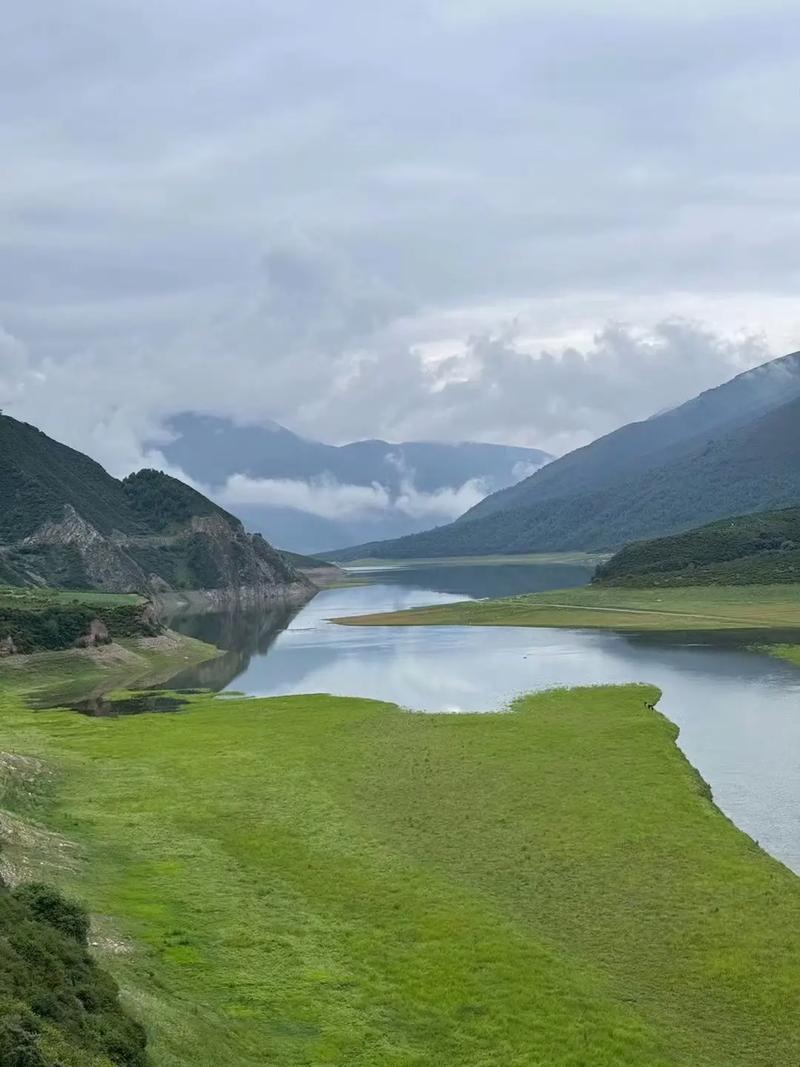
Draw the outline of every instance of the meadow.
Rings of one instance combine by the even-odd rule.
[[[749,585],[642,589],[594,586],[522,595],[503,599],[460,602],[395,612],[336,619],[331,621],[345,625],[469,625],[528,626],[633,630],[663,630],[782,629],[800,628],[800,585]]]
[[[491,715],[422,715],[372,701],[318,695],[267,699],[192,697],[184,712],[94,720],[64,711],[31,711],[25,703],[29,678],[2,672],[0,748],[38,760],[39,773],[21,790],[6,776],[3,805],[40,832],[35,852],[49,877],[85,900],[95,916],[94,947],[123,988],[125,1003],[147,1024],[154,1067],[345,1065],[349,1067],[492,1067],[504,1065],[763,1067],[799,1063],[800,882],[716,810],[703,783],[675,746],[675,726],[645,706],[659,695],[643,686],[548,692],[521,698],[510,712]]]

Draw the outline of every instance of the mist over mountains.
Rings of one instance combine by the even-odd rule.
[[[670,411],[628,425],[558,459],[516,485],[489,496],[451,524],[401,539],[358,545],[333,555],[340,560],[367,557],[397,558],[547,551],[612,549],[631,541],[677,532],[705,522],[749,511],[790,506],[800,501],[800,353],[793,353],[744,373]]]
[[[394,537],[426,529],[434,523],[455,519],[491,493],[511,485],[548,463],[553,457],[538,449],[471,442],[460,443],[361,441],[335,446],[304,438],[275,423],[240,426],[225,418],[185,412],[168,423],[173,440],[157,446],[169,464],[209,492],[216,500],[281,547],[313,553],[367,538]]]

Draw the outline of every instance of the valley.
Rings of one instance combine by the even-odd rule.
[[[92,921],[87,943],[99,965],[119,983],[124,1024],[146,1039],[150,1067],[282,1064],[421,1064],[548,1063],[789,1065],[800,1055],[790,1004],[800,976],[793,933],[800,908],[796,706],[800,683],[800,590],[794,559],[800,526],[796,507],[737,516],[611,552],[596,544],[525,552],[383,558],[380,550],[354,564],[277,549],[197,490],[150,469],[119,483],[86,458],[3,416],[0,429],[22,443],[8,477],[27,482],[24,505],[2,519],[0,656],[0,871],[12,887],[38,877],[85,902]],[[127,1065],[118,1053],[89,1052],[87,1008],[68,1038],[86,1047],[67,1067]],[[13,1010],[39,1017],[35,992],[19,989]],[[513,511],[490,515],[498,529],[513,528]],[[45,1050],[49,1030],[29,1039]]]
[[[0,336],[0,1067],[800,1067],[800,320],[797,313],[799,17],[794,3],[606,4],[564,0],[138,3],[46,2],[5,8]]]

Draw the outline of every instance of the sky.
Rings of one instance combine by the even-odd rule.
[[[586,2],[582,0],[401,0],[396,2],[281,0],[37,0],[5,9],[0,122],[0,406],[93,455],[121,475],[149,460],[168,416],[187,409],[252,422],[273,419],[302,434],[335,443],[364,438],[505,441],[562,453],[626,422],[663,410],[764,360],[800,348],[800,100],[800,15],[794,2]]]

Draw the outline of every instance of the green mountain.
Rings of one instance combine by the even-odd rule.
[[[597,569],[594,581],[606,585],[650,586],[800,583],[800,506],[727,518],[678,535],[635,543],[626,547]]]
[[[454,523],[405,538],[369,544],[326,554],[337,561],[365,557],[398,558],[569,550],[600,550],[617,548],[631,540],[650,538],[687,529],[700,523],[743,512],[792,505],[800,500],[800,352],[747,372],[669,412],[624,427],[551,463],[519,484],[488,497]]]
[[[8,585],[46,585],[55,587],[155,593],[196,590],[211,592],[219,598],[254,598],[309,595],[312,586],[259,535],[248,535],[239,520],[188,486],[160,472],[145,469],[121,481],[110,476],[97,462],[51,439],[34,427],[0,414],[0,583]]]

